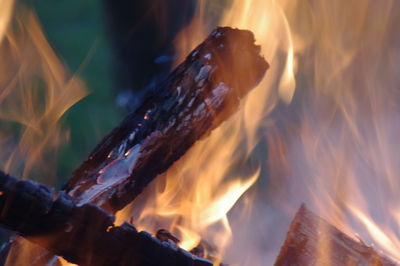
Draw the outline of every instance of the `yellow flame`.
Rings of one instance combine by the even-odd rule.
[[[8,26],[10,20],[12,15],[12,11],[14,6],[14,0],[2,0],[0,3],[0,46],[1,44]]]
[[[365,0],[353,1],[235,0],[229,2],[229,6],[219,6],[215,0],[199,0],[198,10],[192,23],[180,33],[176,41],[181,58],[205,38],[217,13],[222,15],[218,24],[252,30],[271,68],[262,82],[245,100],[241,109],[235,116],[213,132],[210,137],[198,143],[178,162],[129,207],[118,214],[118,221],[131,220],[141,229],[153,232],[161,228],[167,229],[180,238],[182,247],[190,249],[203,240],[219,249],[214,257],[226,259],[225,252],[232,243],[236,228],[232,228],[232,218],[241,220],[242,216],[231,217],[229,213],[241,197],[251,207],[253,198],[245,193],[257,180],[262,168],[252,166],[249,162],[266,160],[265,155],[255,157],[254,149],[262,137],[259,129],[267,128],[269,171],[270,183],[269,196],[285,210],[296,208],[304,201],[337,227],[351,236],[358,232],[361,238],[370,243],[374,242],[387,254],[400,261],[400,246],[398,229],[400,225],[400,209],[398,198],[400,183],[397,175],[400,163],[398,135],[400,128],[398,65],[400,61],[398,44],[399,4],[392,0],[382,1]],[[40,111],[38,117],[29,102],[21,104],[28,116],[12,113],[0,116],[21,123],[33,134],[46,132],[66,109],[56,109],[54,116]],[[27,57],[16,57],[20,60],[27,58],[22,68],[10,69],[2,83],[0,101],[6,97],[15,86],[25,80],[21,75],[33,60],[29,52]],[[265,118],[280,100],[291,105],[296,88],[299,96],[289,116],[285,113],[278,115],[279,121],[270,121]],[[319,260],[330,256],[330,243],[321,239],[317,253]],[[25,35],[34,48],[43,46],[41,34]],[[16,46],[18,38],[0,35],[1,44],[7,43],[8,50]],[[265,260],[259,258],[245,258],[246,265],[265,265]],[[59,69],[46,61],[54,55],[40,57],[38,66]],[[65,73],[56,70],[48,74],[52,77],[65,81]],[[263,229],[273,232],[280,226],[279,222],[267,224]],[[0,21],[0,33],[7,28],[7,11]],[[13,2],[9,0],[3,10],[12,10]],[[248,171],[237,171],[237,165],[245,165]],[[302,82],[295,83],[295,72]],[[62,87],[63,82],[50,82]],[[79,97],[68,100],[71,105]],[[240,251],[248,252],[244,244]],[[251,225],[247,225],[246,230],[252,231]],[[52,97],[58,95],[50,89]],[[274,122],[281,123],[279,129]],[[280,241],[275,248],[279,249]]]
[[[374,243],[388,255],[400,261],[400,250],[399,243],[400,207],[398,203],[399,179],[397,175],[400,163],[398,135],[400,128],[398,64],[400,60],[398,26],[400,22],[398,2],[365,0],[351,2],[347,1],[237,0],[217,12],[224,14],[219,24],[252,30],[271,68],[263,81],[246,99],[240,112],[211,134],[209,138],[196,145],[147,195],[154,197],[133,220],[139,227],[152,231],[164,226],[182,237],[187,248],[202,239],[219,246],[221,256],[230,243],[235,230],[230,227],[229,215],[223,216],[215,215],[213,210],[204,217],[198,214],[195,202],[197,193],[221,193],[230,191],[228,183],[224,182],[233,178],[231,166],[249,158],[266,159],[254,155],[254,149],[260,139],[260,129],[267,127],[268,152],[270,185],[268,197],[283,210],[297,209],[301,202],[305,202],[334,225],[351,236],[357,233],[368,243]],[[205,37],[211,17],[210,4],[215,9],[215,1],[199,1],[200,5],[193,23],[178,36],[177,43],[181,55],[186,54]],[[265,119],[280,99],[287,104],[292,104],[295,86],[298,94],[295,102],[290,108],[273,117],[276,121]],[[321,258],[329,258],[330,242],[321,241],[317,256]],[[192,226],[203,221],[215,221],[214,217],[218,218],[220,228]],[[209,201],[199,196],[202,206],[218,206],[218,198],[208,197]],[[244,259],[247,265],[263,265],[264,260],[259,257],[254,259]],[[276,231],[281,225],[272,223],[266,230]],[[226,213],[227,209],[216,208],[215,213]],[[209,234],[216,235],[224,241],[218,242]],[[175,177],[180,184],[169,185]],[[295,83],[295,72],[302,82]],[[230,206],[236,203],[232,201],[221,205]],[[280,229],[286,234],[287,227]],[[274,249],[279,249],[280,241]]]
[[[343,0],[337,1],[286,1],[284,6],[291,29],[296,34],[292,35],[296,47],[302,47],[295,50],[299,58],[297,74],[303,82],[297,84],[298,100],[290,116],[283,114],[280,118],[286,126],[284,141],[284,154],[278,154],[287,170],[277,169],[279,164],[271,166],[271,172],[286,173],[273,181],[283,190],[269,191],[282,205],[297,208],[301,202],[305,202],[336,226],[350,235],[359,234],[361,239],[368,244],[375,244],[376,248],[396,260],[400,260],[399,206],[398,195],[400,184],[398,174],[400,162],[398,138],[399,126],[399,90],[398,65],[400,54],[398,47],[399,39],[397,29],[400,22],[398,1],[379,1],[364,0],[351,2]],[[329,253],[329,245],[321,245],[320,255]],[[282,143],[282,137],[270,136],[272,145],[278,140]],[[282,182],[283,176],[286,182]]]
[[[55,153],[58,147],[68,141],[68,131],[62,128],[60,120],[66,111],[79,100],[87,94],[82,82],[75,76],[70,77],[46,39],[34,13],[21,4],[14,4],[14,0],[0,0],[0,118],[2,131],[0,137],[1,148],[0,155],[1,169],[25,177],[41,177],[41,181],[50,184],[54,181],[56,166]],[[19,238],[14,244],[7,259],[6,265],[23,265],[27,263],[36,263],[46,252],[29,242]],[[18,125],[20,135],[16,137],[15,125]],[[52,264],[58,258],[53,257]]]
[[[12,15],[12,1],[1,1],[5,8],[1,10],[2,14],[0,24],[0,41],[0,60],[1,64],[0,75],[0,120],[9,124],[19,124],[21,128],[21,134],[17,144],[15,139],[10,145],[11,156],[8,150],[3,148],[1,156],[8,157],[2,168],[17,175],[21,175],[25,178],[29,176],[40,176],[45,179],[40,181],[51,183],[52,172],[48,169],[55,169],[55,165],[51,165],[54,152],[60,144],[65,143],[68,137],[68,132],[62,128],[59,122],[64,113],[79,100],[87,94],[82,83],[76,76],[69,77],[63,65],[58,58],[47,41],[34,14],[22,5],[16,7],[15,15]],[[10,21],[6,21],[7,17]]]
[[[225,255],[238,228],[231,227],[233,219],[243,219],[240,215],[232,217],[230,212],[241,198],[251,208],[254,198],[244,193],[256,182],[262,168],[251,163],[268,159],[270,187],[266,194],[284,210],[296,209],[304,201],[335,226],[350,235],[357,233],[368,243],[374,243],[392,258],[400,260],[400,207],[398,199],[400,183],[397,175],[400,163],[398,134],[400,127],[398,66],[400,61],[398,25],[400,25],[399,4],[392,0],[381,1],[367,0],[352,1],[232,0],[227,7],[214,0],[199,0],[196,14],[191,24],[180,33],[176,40],[176,46],[181,59],[202,40],[214,25],[211,21],[219,21],[220,25],[252,30],[271,68],[262,82],[244,101],[241,109],[235,116],[213,132],[208,138],[198,143],[177,163],[130,206],[118,214],[118,223],[130,219],[140,229],[154,232],[161,228],[167,229],[180,238],[182,248],[191,249],[202,240],[219,249],[213,256],[229,260]],[[31,150],[23,143],[37,143],[38,139],[53,143],[47,132],[57,132],[55,124],[69,106],[83,95],[78,93],[66,99],[62,108],[55,104],[62,95],[60,90],[49,89],[49,104],[41,111],[33,111],[36,103],[16,100],[12,102],[24,109],[3,108],[6,98],[17,88],[26,88],[30,76],[41,76],[51,88],[66,88],[69,81],[37,26],[35,19],[30,15],[18,23],[25,35],[9,35],[8,30],[13,1],[2,1],[0,22],[1,58],[17,58],[16,63],[0,74],[1,87],[0,96],[0,118],[17,121],[26,127],[19,153],[29,154]],[[289,115],[284,112],[275,117],[278,121],[265,118],[280,100],[291,105],[295,91],[299,96]],[[321,261],[330,256],[330,243],[321,239],[317,256]],[[256,156],[253,149],[266,134],[269,150],[262,155]],[[244,265],[265,265],[265,257],[244,258]],[[281,227],[279,222],[265,224],[264,230],[272,232]],[[33,49],[23,49],[21,40],[27,41]],[[38,70],[32,71],[31,61],[37,62]],[[34,160],[42,154],[39,143]],[[238,171],[238,165],[244,165],[247,171]],[[247,253],[246,246],[241,245],[240,253]],[[295,82],[295,75],[301,77],[301,82]],[[251,225],[245,224],[246,230],[252,231]],[[4,46],[13,53],[2,52]],[[260,129],[266,128],[267,132],[260,134]],[[21,90],[18,94],[25,95],[27,91]],[[36,99],[33,93],[28,99]],[[279,249],[280,241],[274,249]],[[286,234],[287,226],[282,229]]]
[[[256,0],[254,1],[240,1],[238,0],[233,2],[230,8],[225,11],[222,25],[251,30],[255,35],[257,42],[261,44],[263,53],[267,60],[273,64],[278,52],[283,52],[286,56],[285,69],[281,75],[277,75],[280,80],[278,90],[280,98],[287,103],[291,101],[295,88],[294,67],[295,65],[294,50],[291,32],[285,13],[282,8],[282,4],[277,1]],[[270,81],[262,83],[259,87],[263,88],[264,94],[258,93],[252,93],[254,97],[264,96],[261,100],[251,101],[251,103],[264,104],[268,94],[273,89],[269,88],[271,85]]]
[[[155,183],[128,208],[117,214],[119,223],[132,217],[132,221],[139,229],[154,232],[161,228],[168,229],[181,239],[181,247],[189,250],[197,245],[201,239],[219,250],[212,257],[222,258],[226,247],[231,243],[234,234],[230,226],[228,213],[240,198],[249,200],[248,195],[241,196],[258,180],[260,169],[252,165],[251,154],[261,137],[259,131],[263,120],[280,98],[288,104],[293,96],[295,86],[294,73],[295,60],[293,44],[288,23],[283,10],[279,3],[267,0],[245,1],[241,0],[233,1],[229,7],[218,5],[217,1],[199,1],[197,12],[191,24],[177,36],[176,45],[180,58],[177,63],[205,38],[211,30],[210,20],[217,20],[212,14],[222,13],[219,24],[253,31],[257,42],[262,48],[262,53],[271,64],[268,74],[256,89],[247,96],[240,111],[232,118],[213,131],[211,135],[198,143],[162,177],[158,177]],[[254,169],[241,174],[238,172],[238,168],[247,168]]]
[[[347,206],[349,207],[350,211],[354,214],[356,218],[360,220],[362,223],[367,229],[370,234],[373,235],[379,245],[392,254],[396,254],[399,252],[400,248],[400,242],[396,236],[392,234],[385,233],[384,229],[380,228],[378,224],[375,223],[371,217],[369,217],[359,209],[355,208],[354,209],[351,205]]]

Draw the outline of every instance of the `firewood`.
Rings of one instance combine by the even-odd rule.
[[[240,100],[260,81],[268,67],[266,61],[259,55],[260,47],[255,45],[254,35],[249,31],[234,29],[226,27],[220,27],[213,31],[207,39],[189,54],[185,61],[172,72],[165,82],[155,88],[149,97],[132,113],[125,118],[122,123],[100,142],[87,159],[76,171],[64,188],[66,192],[80,203],[92,203],[105,209],[110,212],[114,212],[122,208],[131,201],[142,191],[145,186],[159,174],[165,171],[191,147],[197,140],[206,135],[237,110]]]
[[[303,204],[298,211],[291,225],[285,241],[282,247],[274,266],[300,265],[329,265],[333,266],[352,265],[370,265],[391,266],[396,265],[395,263],[369,246],[353,239],[310,211]]]
[[[165,82],[156,87],[148,98],[116,128],[97,145],[88,158],[75,172],[73,176],[64,187],[65,192],[58,193],[57,202],[63,200],[75,211],[84,209],[98,214],[84,218],[82,225],[77,224],[74,230],[76,234],[65,232],[65,226],[57,227],[64,223],[75,224],[68,220],[66,213],[61,217],[65,220],[57,220],[57,216],[46,216],[45,220],[29,226],[23,221],[29,217],[24,215],[21,221],[2,219],[2,223],[51,251],[64,257],[71,262],[96,266],[95,259],[100,266],[120,256],[121,261],[115,265],[122,265],[123,256],[117,252],[131,252],[138,255],[140,248],[153,247],[155,252],[142,255],[143,260],[131,257],[125,261],[131,265],[176,265],[178,258],[188,261],[178,265],[208,265],[206,261],[198,260],[181,250],[155,240],[145,233],[138,233],[128,225],[116,227],[104,234],[104,225],[109,224],[112,219],[88,203],[103,207],[109,212],[114,212],[123,207],[137,196],[145,186],[186,152],[195,141],[205,136],[236,110],[240,99],[244,97],[248,91],[258,83],[269,66],[259,54],[261,48],[255,45],[252,32],[224,27],[215,29],[212,34],[188,56],[186,60],[173,72]],[[139,241],[141,246],[137,252],[137,242],[131,249],[129,241]],[[96,229],[96,220],[104,222],[102,227]],[[166,261],[154,263],[158,255]],[[62,232],[57,238],[50,231]],[[31,206],[27,202],[24,208]],[[44,251],[37,249],[38,254]],[[189,256],[193,261],[185,257]]]
[[[145,232],[138,232],[129,222],[119,226],[114,226],[115,217],[109,214],[102,209],[92,204],[77,205],[73,199],[62,191],[57,193],[53,190],[36,182],[17,179],[0,171],[0,224],[16,231],[23,236],[73,263],[81,265],[101,266],[105,265],[140,266],[149,265],[172,266],[212,266],[211,262],[205,259],[199,258],[169,242],[163,242]]]
[[[170,242],[170,241],[176,245],[178,245],[180,242],[181,241],[167,230],[165,229],[160,229],[156,232],[155,237],[158,239],[163,242]]]

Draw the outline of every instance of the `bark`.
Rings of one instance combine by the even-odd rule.
[[[0,223],[5,226],[73,263],[81,265],[134,265],[142,265],[179,266],[183,265],[200,266],[212,266],[211,262],[193,255],[168,242],[162,242],[145,232],[138,232],[132,225],[125,223],[120,226],[114,226],[114,216],[107,213],[102,209],[92,204],[85,204],[78,206],[72,198],[63,192],[56,192],[49,188],[36,182],[19,180],[0,171],[0,208],[1,212]]]
[[[188,55],[185,61],[172,72],[165,82],[155,88],[153,93],[132,113],[125,118],[122,123],[100,142],[87,159],[75,172],[73,176],[65,186],[65,191],[81,204],[92,203],[105,209],[110,212],[114,212],[122,208],[136,197],[150,181],[170,167],[172,163],[181,157],[197,140],[206,135],[237,110],[240,101],[260,80],[269,66],[260,55],[260,47],[256,46],[253,34],[249,31],[234,29],[225,27],[214,30],[208,38]]]
[[[12,209],[9,200],[6,205],[0,222],[40,245],[72,262],[87,265],[188,265],[208,265],[207,261],[201,260],[178,248],[161,242],[144,232],[137,232],[129,223],[119,227],[113,227],[113,217],[95,206],[103,207],[109,212],[114,212],[122,208],[137,196],[148,183],[165,170],[188,150],[199,138],[204,137],[237,109],[240,99],[259,82],[269,66],[259,54],[261,47],[254,45],[254,37],[251,32],[228,28],[218,28],[200,45],[185,60],[169,77],[166,81],[155,88],[153,93],[131,114],[126,117],[123,122],[101,141],[88,158],[76,171],[68,183],[64,186],[65,192],[55,193],[45,187],[32,182],[7,181],[23,187],[22,192],[27,198],[19,203],[15,201]],[[45,254],[44,250],[37,250],[34,254]],[[19,247],[15,244],[11,249],[19,251]],[[30,211],[24,212],[27,207]]]
[[[373,248],[351,238],[321,218],[311,212],[303,205],[302,205],[296,215],[292,222],[284,244],[276,261],[275,266],[297,265],[301,266],[318,265],[329,265],[333,266],[352,265],[372,265],[391,266],[396,264],[392,261],[376,251]]]

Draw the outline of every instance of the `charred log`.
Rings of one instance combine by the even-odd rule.
[[[354,240],[324,220],[311,212],[302,204],[291,224],[287,237],[274,266],[297,265],[330,265],[334,266],[349,265],[371,265],[392,266],[397,264],[363,243]]]
[[[164,83],[155,88],[153,93],[132,113],[126,117],[124,121],[99,143],[87,159],[75,172],[73,176],[64,188],[67,193],[81,204],[92,203],[109,211],[114,212],[122,208],[131,201],[142,191],[145,186],[159,174],[167,170],[170,165],[184,154],[197,140],[206,135],[228,117],[237,109],[239,102],[260,80],[269,66],[260,55],[260,47],[256,46],[253,34],[249,31],[234,29],[225,27],[214,30],[208,38],[194,50],[190,54],[182,64],[176,68]]]
[[[100,209],[89,203],[104,207],[109,211],[116,211],[133,199],[159,173],[163,172],[189,148],[196,140],[205,135],[235,111],[240,100],[261,78],[269,65],[259,56],[260,48],[254,44],[254,38],[251,32],[218,27],[205,42],[195,49],[164,83],[154,89],[154,93],[150,96],[97,146],[86,161],[80,166],[66,186],[64,192],[56,193],[45,187],[32,182],[21,182],[8,178],[4,179],[4,186],[9,188],[10,194],[2,199],[0,222],[40,245],[72,262],[87,265],[124,265],[124,262],[133,265],[206,265],[208,261],[203,261],[168,243],[163,243],[143,232],[139,233],[131,226],[127,224],[120,227],[113,226],[113,218]]]
[[[91,204],[85,204],[78,206],[72,198],[63,192],[57,193],[51,189],[35,182],[19,180],[0,171],[0,208],[1,212],[0,223],[36,243],[74,263],[82,265],[151,265],[180,266],[188,265],[192,266],[213,265],[210,261],[195,256],[168,242],[163,242],[144,232],[138,232],[132,225],[125,223],[120,226],[114,226],[114,216],[110,215],[100,208]]]

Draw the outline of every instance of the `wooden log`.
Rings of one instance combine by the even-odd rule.
[[[346,265],[370,265],[389,266],[398,265],[369,246],[353,239],[307,209],[304,204],[300,208],[291,224],[287,237],[282,247],[279,255],[274,265],[277,266],[283,266],[296,265],[300,266],[321,265],[339,266]]]
[[[114,217],[93,204],[85,204],[78,206],[72,198],[63,192],[56,192],[45,186],[31,181],[19,180],[0,171],[0,224],[16,231],[23,236],[73,263],[81,265],[100,266],[105,265],[142,266],[149,265],[172,266],[212,266],[211,262],[193,255],[168,242],[162,242],[145,232],[138,232],[132,225],[125,223],[118,227],[114,225]]]
[[[178,159],[200,138],[206,136],[209,132],[237,110],[240,100],[260,81],[268,67],[267,63],[260,55],[260,47],[255,45],[254,35],[249,31],[234,29],[226,27],[220,27],[213,31],[207,39],[189,54],[185,61],[173,71],[167,80],[156,88],[152,94],[132,113],[125,118],[122,123],[100,142],[87,159],[76,171],[64,188],[67,193],[81,204],[92,203],[103,208],[112,213],[122,208],[136,197],[150,181],[170,167],[172,163]]]
[[[69,201],[72,197],[75,203],[84,206],[89,203],[104,207],[110,212],[114,212],[129,203],[159,173],[163,172],[189,148],[195,141],[209,132],[235,111],[240,99],[253,87],[258,83],[268,67],[263,58],[259,56],[260,48],[254,44],[254,38],[251,32],[228,28],[218,28],[198,47],[186,59],[170,76],[164,83],[157,87],[138,109],[131,114],[96,147],[89,157],[75,172],[72,179],[63,187],[70,197],[62,193],[57,194]],[[40,231],[36,232],[29,231],[27,227],[19,227],[6,219],[3,223],[39,244],[73,262],[84,260],[86,264],[96,264],[78,256],[78,252],[92,254],[100,248],[96,248],[86,251],[77,234],[76,239],[70,235],[73,240],[54,238],[66,243],[72,241],[71,247],[76,244],[79,250],[68,251],[68,246],[55,248],[57,241],[42,243],[31,235],[40,235]],[[52,227],[62,222],[46,220],[52,226],[46,227],[42,222],[32,225],[31,230],[39,230],[41,223],[45,230],[41,233],[47,232]],[[111,240],[98,241],[101,243],[109,243],[104,247],[109,247],[115,243]],[[47,253],[40,249],[35,248],[37,254]],[[60,227],[53,230],[59,232],[66,228]],[[18,245],[11,248],[18,254]],[[162,251],[171,254],[175,253],[170,251]],[[83,235],[83,239],[91,239]],[[105,239],[111,235],[106,233]],[[165,265],[156,263],[151,265]],[[103,233],[104,230],[95,230]],[[135,233],[137,239],[139,233]],[[152,241],[149,245],[155,245]],[[104,256],[98,256],[99,260]],[[135,261],[129,261],[134,265]]]

